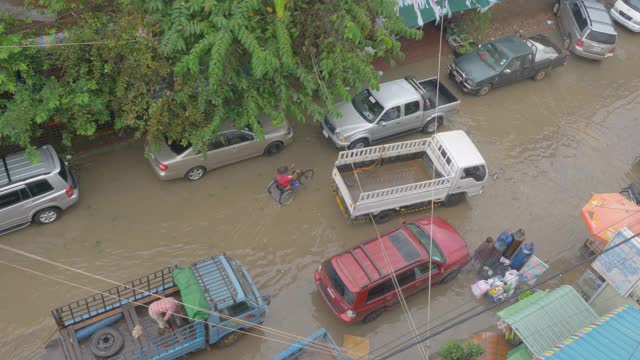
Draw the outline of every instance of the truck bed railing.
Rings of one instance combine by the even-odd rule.
[[[151,340],[147,346],[133,350],[125,351],[119,355],[109,360],[149,360],[176,359],[191,352],[204,348],[206,343],[205,339],[204,322],[198,321],[176,330],[166,335],[161,336]]]
[[[427,138],[425,139],[421,139],[402,142],[385,145],[382,145],[358,149],[342,151],[338,154],[338,158],[335,164],[337,166],[349,164],[366,161],[376,160],[381,157],[383,158],[388,157],[407,154],[412,152],[425,151],[427,146],[430,142],[432,138]]]
[[[62,306],[52,310],[52,314],[59,327],[66,327],[80,322],[95,316],[117,308],[127,303],[144,298],[150,293],[158,293],[174,286],[172,275],[175,266],[170,266],[143,277],[124,284],[125,286],[117,286],[98,294],[92,295],[83,299]]]
[[[412,184],[405,185],[384,189],[361,193],[357,202],[356,205],[366,204],[381,200],[420,193],[441,189],[449,187],[452,180],[451,176]]]

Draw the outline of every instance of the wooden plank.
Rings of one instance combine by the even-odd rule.
[[[73,329],[74,331],[82,328],[112,316],[120,313],[123,311],[123,307],[121,306],[117,308],[96,316],[70,326],[69,328]],[[136,303],[131,305],[144,304],[149,303],[156,300],[158,298],[155,296],[148,296],[134,302]],[[155,295],[166,296],[178,291],[178,287],[173,287]]]
[[[82,355],[82,354],[77,341],[74,330],[70,328],[63,328],[65,329],[60,329],[60,333],[62,337],[63,341],[63,349],[68,356],[68,360],[80,360]]]
[[[137,317],[135,313],[135,307],[132,303],[128,303],[123,306],[123,312],[125,320],[127,324],[128,330],[130,334],[133,334],[133,331],[136,325],[135,321],[133,320],[133,316]],[[141,343],[140,338],[136,338],[132,335],[131,337],[133,341],[135,346],[138,347],[142,346],[142,341]]]
[[[136,325],[137,326],[143,327],[143,325],[139,318],[138,319],[137,313],[135,307],[132,306],[129,310],[128,308],[127,311],[131,319],[133,326],[132,325],[131,330],[132,332]],[[142,347],[146,347],[148,344],[147,338],[143,331],[142,335],[137,339]]]

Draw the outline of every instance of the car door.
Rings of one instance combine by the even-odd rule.
[[[424,123],[424,112],[421,107],[421,101],[417,100],[404,104],[403,109],[404,118],[402,121],[406,123],[407,127],[405,131],[417,129],[422,127]]]
[[[207,151],[206,158],[203,157],[202,154],[196,154],[196,155],[207,169],[211,170],[228,164],[234,162],[231,158],[227,152],[227,146],[225,138],[224,133],[216,134],[213,139],[207,144]]]
[[[376,124],[374,136],[375,134],[374,141],[381,140],[393,136],[399,132],[403,131],[399,129],[401,129],[402,125],[400,120],[402,119],[401,112],[401,106],[395,106],[388,109],[381,115]]]
[[[396,298],[396,295],[394,291],[394,286],[391,279],[389,278],[384,281],[373,286],[368,290],[367,296],[363,312],[369,313],[375,310],[389,306],[394,303],[394,298]]]
[[[4,230],[11,227],[30,222],[28,207],[32,203],[30,195],[26,188],[21,186],[21,187],[4,192],[0,196],[0,231]]]
[[[443,272],[443,265],[436,261],[432,260],[431,263],[426,262],[415,267],[411,270],[415,273],[415,281],[411,285],[411,290],[413,293],[421,291],[429,286],[429,277],[431,277],[431,285],[438,284],[442,278]]]
[[[485,165],[478,165],[476,166],[471,166],[464,169],[460,172],[460,178],[457,182],[454,189],[453,193],[465,193],[469,196],[477,195],[482,191],[487,174],[487,170]]]
[[[510,60],[505,66],[502,71],[497,77],[496,86],[504,86],[516,81],[519,79],[522,68],[521,57],[515,57]]]
[[[235,162],[247,159],[261,154],[260,148],[255,136],[253,134],[246,131],[238,130],[232,130],[224,133],[226,145],[226,151],[229,157]]]
[[[535,74],[538,70],[534,64],[534,53],[526,55],[521,58],[521,69],[518,80],[522,80],[530,78]]]

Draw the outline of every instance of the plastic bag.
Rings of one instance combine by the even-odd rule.
[[[476,299],[481,299],[489,290],[490,286],[488,281],[484,280],[480,280],[471,286],[471,288],[473,295]]]
[[[510,270],[505,274],[505,278],[504,279],[506,283],[506,287],[505,291],[507,294],[507,296],[511,296],[515,290],[518,284],[519,280],[518,271],[514,270]]]

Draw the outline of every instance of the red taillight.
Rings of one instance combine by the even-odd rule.
[[[583,39],[578,39],[576,42],[576,47],[578,47],[582,48],[584,44],[584,43]]]
[[[245,317],[246,320],[250,320],[256,317],[255,316],[254,314],[250,314],[246,316]]]
[[[612,47],[609,51],[610,54],[614,54],[616,50],[616,49],[615,45],[614,47]]]
[[[159,169],[162,171],[167,171],[169,167],[165,164],[160,162],[158,165]]]
[[[70,198],[73,196],[73,186],[71,185],[69,185],[65,190],[66,195]]]

